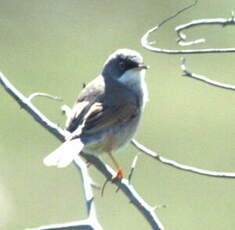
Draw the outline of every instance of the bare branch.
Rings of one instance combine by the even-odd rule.
[[[206,83],[217,87],[231,90],[235,90],[235,86],[230,84],[223,83],[216,81],[210,79],[204,76],[193,73],[188,70],[187,69],[185,63],[186,63],[186,59],[182,57],[181,60],[181,69],[183,73],[184,76],[190,77],[195,79]]]
[[[216,53],[222,53],[235,52],[235,48],[211,49],[184,50],[171,50],[158,48],[152,46],[153,42],[148,41],[150,34],[158,30],[162,26],[168,22],[173,19],[181,13],[189,9],[197,4],[197,0],[193,4],[186,7],[176,12],[176,13],[162,21],[160,24],[152,28],[145,33],[142,38],[141,41],[142,46],[148,50],[159,53],[172,54],[193,54]],[[159,160],[160,162],[176,168],[181,170],[188,171],[199,174],[203,175],[216,177],[235,178],[235,173],[231,172],[221,172],[205,170],[190,166],[181,164],[172,160],[163,157],[142,145],[133,139],[132,144],[141,151],[155,159]],[[228,19],[219,18],[215,19],[208,19],[194,20],[189,23],[181,25],[175,28],[178,36],[177,42],[181,45],[186,46],[192,45],[204,42],[205,40],[204,38],[186,42],[185,41],[187,37],[182,31],[189,28],[201,25],[210,25],[212,24],[225,26],[230,25],[235,25],[235,20],[233,12],[232,17]],[[185,63],[185,59],[183,57],[181,60],[181,68],[185,76],[187,76],[204,82],[211,85],[222,88],[233,90],[235,89],[235,86],[228,84],[218,82],[197,74],[191,72],[186,69]]]
[[[178,45],[192,45],[200,43],[205,42],[205,39],[198,39],[194,41],[190,41],[186,42],[185,41],[187,37],[182,31],[193,27],[204,25],[221,25],[223,26],[234,25],[235,23],[234,15],[232,15],[231,18],[226,19],[222,18],[210,19],[204,19],[194,20],[190,22],[176,27],[175,30],[178,36],[178,40],[176,41],[180,44]],[[232,53],[233,51],[234,53],[234,49],[230,49]],[[223,50],[222,48],[221,50]]]
[[[139,158],[138,153],[134,158],[131,165],[127,178],[128,178],[128,183],[131,184],[131,180],[135,170],[137,164],[138,158],[138,156]],[[119,186],[116,191],[117,193],[119,190]],[[105,183],[104,186],[106,185]]]
[[[63,130],[52,122],[45,116],[22,94],[10,83],[2,73],[0,73],[0,83],[5,89],[21,106],[24,109],[40,124],[60,140],[64,142],[65,136],[69,134],[67,131]],[[129,185],[128,180],[124,179],[120,180],[116,180],[115,183],[131,202],[142,214],[153,230],[164,230],[164,228],[160,221],[156,215],[153,208],[145,202],[141,196],[137,193],[132,185]],[[82,153],[81,155],[89,162],[93,164],[105,177],[111,181],[116,174],[114,170],[109,166],[105,164],[98,158],[94,156]],[[74,222],[74,229],[86,229],[92,229],[94,219],[88,218],[88,223],[87,220],[83,221]],[[53,225],[38,228],[33,230],[69,229],[73,229],[72,224],[68,223],[69,224]],[[89,190],[86,190],[86,200],[89,196],[91,199],[92,195],[89,192]],[[93,216],[92,211],[94,206],[87,209],[90,210],[90,215]],[[85,173],[83,176],[84,180],[86,178]],[[79,158],[76,158],[76,161],[73,161],[76,163]],[[83,228],[83,227],[81,223],[82,223],[86,226]],[[79,228],[77,227],[79,223]]]
[[[102,228],[98,221],[96,213],[95,203],[94,202],[94,198],[93,194],[92,187],[93,182],[88,172],[87,166],[85,162],[84,163],[80,156],[76,156],[74,160],[75,165],[78,169],[82,178],[82,180],[84,192],[86,202],[88,217],[91,221],[91,226],[94,226],[94,229],[97,230],[102,230]]]
[[[32,94],[28,97],[29,102],[30,100],[31,102],[33,98],[34,100],[34,98],[39,96],[43,97],[47,97],[47,98],[59,101],[63,101],[61,100],[63,99],[57,96],[55,96],[45,93],[37,92]]]
[[[5,78],[3,74],[0,74],[0,82],[9,94],[28,112],[32,115],[37,122],[38,122],[50,132],[56,136],[59,139],[63,141],[66,135],[68,135],[67,131],[63,130],[45,117],[37,108],[33,106],[31,102],[30,102]],[[115,183],[143,215],[149,223],[154,230],[160,230],[164,229],[162,225],[157,217],[154,212],[154,209],[145,202],[134,189],[132,185],[130,185],[126,179],[124,179],[115,181]],[[183,170],[188,171],[199,174],[209,176],[231,178],[235,178],[235,173],[217,172],[199,169],[191,166],[183,165],[172,160],[167,159],[152,151],[134,140],[132,140],[132,143],[135,147],[153,158],[158,160],[163,163],[176,168]],[[104,164],[101,160],[94,156],[89,155],[85,154],[81,154],[84,158],[94,165],[107,179],[112,180],[115,173],[109,166]]]
[[[101,230],[103,229],[99,223],[96,215],[96,211],[95,207],[94,198],[92,190],[92,183],[93,183],[90,176],[89,177],[88,170],[86,164],[81,158],[81,157],[77,156],[74,160],[74,164],[77,168],[79,171],[82,178],[82,180],[84,192],[87,210],[88,216],[89,217],[85,220],[79,221],[60,224],[51,225],[38,227],[36,228],[28,229],[31,230],[56,230],[61,229],[65,230],[66,229],[71,230],[69,229],[88,230]]]
[[[19,105],[23,108],[40,124],[55,136],[62,141],[64,141],[64,137],[69,134],[68,132],[60,128],[59,126],[52,122],[43,114],[29,101],[27,97],[26,97],[13,86],[1,72],[0,73],[0,83],[9,94],[16,100]]]
[[[193,41],[187,41],[189,42],[184,41],[181,39],[177,39],[177,43],[181,46],[190,46],[199,44],[204,43],[207,41],[203,38],[199,38],[201,39],[197,39]],[[182,33],[181,36],[183,36]],[[185,38],[186,40],[186,37]]]
[[[180,14],[191,8],[196,5],[198,1],[195,1],[194,3],[176,12],[176,13],[169,17],[163,20],[159,25],[155,26],[147,31],[142,37],[141,40],[141,45],[146,49],[152,52],[154,52],[166,54],[196,54],[217,53],[230,53],[235,52],[235,48],[223,48],[219,49],[215,48],[205,49],[196,49],[178,50],[174,50],[164,49],[152,46],[153,43],[148,41],[150,35],[154,32],[158,30],[165,24],[171,20],[175,18]],[[204,42],[204,39],[198,39],[194,41],[188,42],[188,43],[183,41],[186,39],[186,35],[182,33],[182,30],[188,28],[204,24],[213,24],[230,25],[234,25],[235,23],[234,17],[232,16],[231,18],[227,19],[208,19],[196,20],[186,24],[176,27],[176,31],[178,35],[178,37],[177,42],[181,45],[187,46]]]
[[[116,174],[116,173],[109,165],[105,164],[98,158],[93,155],[90,155],[82,153],[83,158],[84,157],[96,167],[109,181],[111,181],[117,185],[121,191],[125,194],[130,201],[142,214],[148,222],[152,228],[152,229],[157,230],[163,230],[164,228],[157,216],[156,216],[154,208],[147,204],[143,199],[137,192],[132,185],[130,185],[127,179],[118,179],[114,181],[112,181],[112,179]]]
[[[128,179],[129,183],[130,183],[135,169],[137,164],[138,158],[140,156],[136,155],[133,160],[130,170],[128,177]]]
[[[161,162],[162,163],[167,165],[181,170],[198,174],[207,176],[225,178],[235,178],[235,173],[231,172],[225,172],[211,171],[198,168],[192,166],[184,165],[182,164],[167,158],[163,157],[159,154],[149,149],[143,145],[139,143],[134,139],[132,139],[131,143],[139,150],[149,156]]]

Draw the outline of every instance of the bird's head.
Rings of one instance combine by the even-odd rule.
[[[102,74],[105,78],[110,78],[120,80],[125,76],[127,77],[132,73],[137,77],[141,75],[140,73],[146,72],[144,71],[149,68],[143,63],[143,57],[137,52],[133,50],[129,49],[118,49],[118,50],[111,54],[105,62]],[[130,74],[125,74],[128,72]]]

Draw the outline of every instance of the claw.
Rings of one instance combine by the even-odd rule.
[[[122,169],[120,168],[119,168],[116,173],[116,175],[112,178],[112,182],[117,181],[115,180],[122,179],[124,177],[124,173]]]

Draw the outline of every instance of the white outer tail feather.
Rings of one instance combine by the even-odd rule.
[[[54,151],[44,158],[43,163],[47,166],[56,166],[59,168],[63,168],[68,166],[73,161],[75,156],[81,152],[84,146],[84,145],[79,138],[75,139],[66,141]]]

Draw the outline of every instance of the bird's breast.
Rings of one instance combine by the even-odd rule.
[[[141,114],[142,113],[140,113],[136,115],[136,116],[125,122],[115,124],[110,128],[100,132],[94,137],[86,137],[86,140],[87,144],[85,145],[84,152],[86,153],[93,154],[97,154],[105,152],[112,152],[117,150],[125,146],[133,137],[137,129],[140,120]]]

